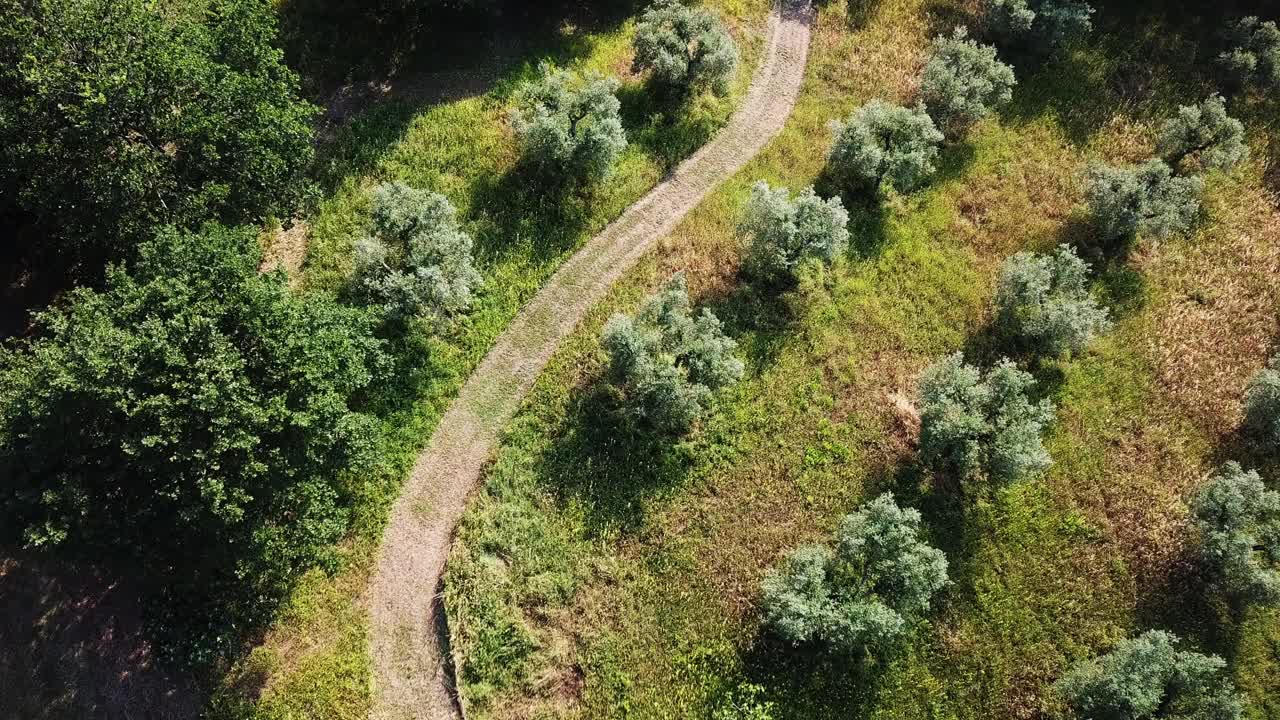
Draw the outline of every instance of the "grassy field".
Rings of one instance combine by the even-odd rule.
[[[1243,384],[1272,351],[1280,306],[1280,224],[1273,165],[1280,132],[1276,103],[1248,97],[1231,105],[1249,129],[1254,158],[1235,172],[1209,176],[1204,218],[1190,238],[1139,243],[1119,256],[1095,256],[1096,291],[1112,310],[1117,326],[1083,355],[1029,366],[1060,410],[1046,443],[1056,462],[1044,478],[967,498],[916,465],[911,422],[898,409],[922,366],[955,349],[986,363],[1002,355],[989,326],[990,291],[999,261],[1016,250],[1089,240],[1079,212],[1081,170],[1090,159],[1132,163],[1151,155],[1155,128],[1171,111],[1213,91],[1201,53],[1220,17],[1177,3],[1151,3],[1140,13],[1119,2],[1098,2],[1097,31],[1086,44],[1039,68],[1021,66],[1014,104],[946,149],[941,173],[926,190],[854,213],[852,252],[822,277],[781,299],[764,296],[736,275],[740,249],[734,226],[751,181],[761,178],[799,188],[819,178],[828,137],[825,125],[871,98],[911,100],[927,38],[971,17],[972,7],[962,1],[886,0],[848,5],[837,0],[822,5],[804,92],[787,130],[758,159],[707,201],[611,295],[557,355],[514,424],[466,518],[451,561],[446,592],[462,687],[476,717],[704,717],[753,685],[788,718],[1034,718],[1056,710],[1048,685],[1070,664],[1148,627],[1167,628],[1229,661],[1252,718],[1280,718],[1280,613],[1233,606],[1205,585],[1188,547],[1186,499],[1206,473],[1225,459],[1241,459],[1274,478],[1280,465],[1238,429]],[[953,584],[901,651],[881,662],[854,668],[779,647],[758,625],[759,579],[786,549],[827,536],[840,516],[886,488],[923,512],[931,541],[947,552]],[[724,396],[700,429],[680,443],[657,441],[626,426],[600,387],[604,357],[595,338],[610,313],[628,309],[676,269],[688,272],[692,292],[722,317],[748,365],[747,381]]]
[[[477,265],[485,279],[472,312],[444,330],[416,326],[391,339],[395,366],[367,404],[383,421],[386,437],[383,468],[360,505],[358,529],[348,541],[342,570],[330,575],[316,571],[306,577],[262,642],[228,673],[214,693],[212,716],[230,718],[366,718],[371,694],[366,616],[361,605],[386,513],[405,474],[459,387],[519,308],[576,248],[650,189],[672,167],[708,139],[724,123],[745,91],[762,49],[762,33],[769,4],[763,0],[710,0],[707,4],[720,12],[741,44],[743,61],[732,92],[726,99],[702,97],[681,108],[662,107],[629,68],[636,5],[623,2],[607,16],[571,14],[521,38],[522,55],[475,70],[488,87],[476,89],[474,77],[458,88],[437,87],[434,75],[418,84],[425,87],[370,106],[324,139],[316,174],[324,195],[305,222],[308,247],[299,283],[303,292],[343,292],[353,244],[366,230],[370,208],[369,190],[380,182],[399,181],[447,195],[476,241]],[[573,68],[615,74],[624,81],[620,94],[629,145],[611,178],[594,191],[555,196],[529,183],[515,168],[518,153],[504,114],[515,88],[535,76],[538,63],[545,60]],[[439,94],[452,99],[437,102],[428,99]]]

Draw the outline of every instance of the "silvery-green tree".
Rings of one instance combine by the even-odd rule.
[[[1173,170],[1186,166],[1198,170],[1226,170],[1242,162],[1248,154],[1243,123],[1227,114],[1224,99],[1214,94],[1198,105],[1180,107],[1176,116],[1167,120],[1162,126],[1157,145],[1157,152]]]
[[[390,316],[401,320],[421,316],[441,320],[467,309],[471,304],[474,290],[482,280],[472,261],[472,239],[460,227],[453,207],[444,196],[398,183],[380,185],[373,193],[372,236],[361,240],[356,245],[355,268],[352,279],[355,290],[371,303],[383,305]]]
[[[796,548],[762,581],[762,605],[766,624],[782,638],[796,645],[816,644],[846,655],[885,648],[900,636],[910,621],[927,611],[932,597],[947,584],[947,562],[943,553],[920,539],[920,516],[917,510],[900,508],[887,492],[842,519],[835,535],[834,547],[815,545]]]
[[[922,105],[908,108],[873,99],[855,111],[844,122],[832,122],[834,141],[828,156],[829,173],[840,186],[848,190],[877,192],[885,186],[904,193],[919,186],[936,172],[940,144],[944,138]]]
[[[1054,416],[1054,408],[1048,400],[1034,401],[1029,396],[1035,385],[1034,377],[1004,359],[987,373],[965,363],[962,353],[956,353],[928,367],[920,376],[921,416],[920,455],[924,462],[936,468],[953,470],[966,478],[985,477],[998,484],[1012,482],[1045,470],[1052,461],[1041,440],[1041,435]]]
[[[740,229],[749,239],[744,265],[754,275],[772,283],[787,284],[796,282],[802,263],[814,261],[829,265],[845,251],[849,235],[847,229],[848,215],[839,198],[822,199],[809,187],[795,197],[785,188],[772,188],[763,180],[754,185]]]
[[[1227,49],[1218,57],[1219,63],[1235,83],[1243,86],[1251,84],[1274,89],[1280,88],[1280,29],[1274,21],[1262,22],[1257,16],[1244,17],[1228,26],[1225,33]]]
[[[1051,256],[1021,252],[1007,259],[1001,268],[994,300],[997,321],[1003,332],[1037,350],[1052,355],[1068,352],[1079,352],[1095,337],[1110,328],[1107,311],[1097,305],[1088,288],[1089,267],[1068,245],[1060,245]]]
[[[714,391],[737,382],[742,376],[745,367],[735,356],[736,343],[724,334],[721,322],[709,309],[694,317],[683,273],[676,273],[661,291],[646,301],[635,316],[615,315],[605,324],[601,341],[609,356],[611,379],[623,393],[628,414],[662,432],[675,435],[687,432],[710,405]]]
[[[1264,434],[1271,443],[1280,444],[1280,355],[1273,357],[1268,367],[1255,374],[1248,384],[1245,396],[1245,406],[1246,424]]]
[[[1280,492],[1268,490],[1255,470],[1246,471],[1236,462],[1225,464],[1218,473],[1208,481],[1192,503],[1191,511],[1200,536],[1202,554],[1206,562],[1219,576],[1228,591],[1242,598],[1266,604],[1280,604]]]
[[[982,0],[987,24],[993,34],[1002,44],[1034,51],[1044,52],[1051,51],[1077,37],[1087,34],[1092,28],[1091,17],[1094,10],[1089,4],[1080,0]]]
[[[934,40],[930,56],[925,66],[921,83],[921,95],[927,110],[938,126],[948,133],[960,131],[1010,101],[1016,81],[1012,67],[999,60],[996,48],[980,44],[969,38],[966,28],[957,27],[951,37],[939,36]]]
[[[1203,191],[1203,181],[1197,177],[1178,177],[1163,160],[1153,159],[1134,168],[1119,168],[1095,163],[1088,169],[1086,177],[1086,204],[1095,227],[1105,241],[1131,237],[1140,233],[1161,239],[1189,231],[1200,211],[1200,198]]]
[[[1178,649],[1178,637],[1164,631],[1152,630],[1137,637],[1119,642],[1112,651],[1098,658],[1077,663],[1057,684],[1056,688],[1076,718],[1083,720],[1189,720],[1193,718],[1208,720],[1239,720],[1243,711],[1241,700],[1230,682],[1225,663],[1221,658]]]
[[[565,183],[598,181],[606,177],[627,143],[620,116],[620,103],[615,94],[619,86],[618,80],[595,73],[581,75],[543,63],[540,67],[540,79],[527,85],[520,90],[509,116],[520,145],[523,160],[549,178]]]
[[[685,92],[694,92],[709,88],[720,94],[727,93],[739,60],[739,49],[722,21],[711,11],[686,5],[678,0],[656,0],[642,15],[637,25],[634,42],[635,50],[633,65],[635,71],[651,71],[654,79],[660,85]]]

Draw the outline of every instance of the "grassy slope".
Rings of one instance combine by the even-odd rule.
[[[379,182],[397,181],[447,194],[477,243],[477,261],[485,282],[472,313],[439,334],[417,326],[395,342],[395,377],[369,401],[383,419],[387,437],[383,478],[371,483],[359,508],[358,529],[348,543],[344,567],[332,577],[316,571],[306,577],[263,642],[225,677],[212,702],[215,717],[367,718],[370,698],[367,622],[360,604],[387,511],[402,478],[465,378],[520,307],[574,250],[655,184],[665,171],[704,142],[724,122],[743,93],[762,50],[761,33],[769,4],[763,0],[708,0],[728,22],[743,51],[742,68],[730,99],[703,98],[682,111],[679,122],[668,124],[641,80],[629,74],[632,19],[586,29],[566,21],[548,37],[526,39],[527,45],[543,48],[497,79],[487,94],[427,105],[411,100],[390,101],[370,108],[330,138],[322,151],[319,176],[327,194],[311,218],[304,284],[307,291],[340,291],[350,267],[351,248],[365,227],[370,208],[368,190]],[[515,88],[535,75],[539,60],[621,76],[624,121],[630,142],[611,179],[594,193],[557,198],[512,171],[518,154],[503,115]]]
[[[1280,257],[1280,216],[1264,191],[1261,159],[1231,175],[1210,177],[1206,219],[1194,238],[1135,247],[1127,257],[1101,261],[1098,290],[1115,310],[1118,326],[1083,358],[1043,363],[1035,370],[1061,410],[1048,444],[1058,462],[1042,482],[1024,483],[966,505],[914,466],[909,432],[889,396],[910,390],[917,370],[943,353],[962,348],[984,360],[997,356],[986,325],[991,283],[999,259],[1023,247],[1043,248],[1080,237],[1078,171],[1089,158],[1134,162],[1149,154],[1154,124],[1174,106],[1208,91],[1193,74],[1180,30],[1163,20],[1102,19],[1119,28],[1022,82],[1013,107],[947,152],[944,170],[931,188],[855,220],[856,253],[789,303],[761,299],[737,280],[733,224],[750,182],[761,177],[799,188],[820,173],[828,121],[872,97],[908,98],[926,36],[966,16],[959,4],[885,0],[851,14],[837,1],[823,7],[804,95],[788,129],[758,160],[690,216],[663,248],[630,276],[561,351],[535,389],[468,516],[451,564],[446,597],[462,662],[462,688],[490,716],[699,717],[742,682],[760,683],[783,717],[1034,717],[1053,709],[1047,686],[1066,665],[1142,628],[1165,626],[1232,661],[1236,681],[1249,696],[1251,717],[1280,717],[1280,620],[1274,611],[1235,612],[1204,586],[1186,552],[1185,497],[1207,470],[1229,456],[1276,468],[1237,435],[1239,393],[1273,341],[1280,295],[1271,281]],[[949,554],[954,582],[933,619],[896,658],[855,672],[770,646],[754,610],[759,578],[785,549],[827,533],[840,514],[885,488],[922,509],[933,539]],[[628,308],[675,268],[689,270],[695,292],[725,318],[749,362],[748,380],[724,399],[700,431],[676,446],[650,442],[620,424],[598,382],[603,361],[595,337],[610,311]],[[1266,109],[1246,102],[1234,109],[1248,119],[1256,156],[1264,156],[1280,131]],[[1148,56],[1159,61],[1150,74],[1132,70]]]

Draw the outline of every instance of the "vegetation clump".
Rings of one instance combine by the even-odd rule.
[[[1080,0],[982,0],[987,23],[993,35],[1006,45],[1030,50],[1051,51],[1078,37],[1085,35],[1091,30],[1093,9],[1089,4]]]
[[[459,226],[454,208],[444,196],[398,183],[388,183],[375,189],[372,219],[374,236],[357,242],[352,281],[357,292],[367,301],[384,307],[390,317],[402,320],[425,315],[438,321],[469,308],[474,289],[482,280],[472,261],[472,240]]]
[[[1227,114],[1224,99],[1215,94],[1198,105],[1181,106],[1176,116],[1167,120],[1162,126],[1157,145],[1158,152],[1171,169],[1179,169],[1186,164],[1201,171],[1230,169],[1246,159],[1248,152],[1243,123]]]
[[[948,582],[946,556],[920,539],[920,516],[917,510],[899,508],[891,494],[885,493],[844,518],[836,531],[834,548],[815,545],[795,549],[762,582],[762,602],[766,623],[782,638],[795,645],[818,644],[845,655],[884,649],[902,634],[910,621],[927,610],[932,596]]]
[[[708,308],[695,318],[692,313],[684,273],[676,273],[660,292],[646,301],[635,316],[614,315],[603,328],[602,343],[610,359],[610,376],[623,393],[628,414],[661,432],[676,435],[687,432],[708,408],[714,391],[737,382],[744,373],[744,364],[733,355],[737,343],[724,334],[721,322]]]
[[[1247,600],[1273,605],[1280,604],[1280,493],[1267,489],[1256,471],[1246,471],[1236,462],[1226,464],[1203,488],[1192,504],[1192,512],[1201,540],[1202,553],[1207,564],[1219,575],[1228,591]]]
[[[615,93],[619,87],[618,80],[593,73],[585,76],[554,68],[545,63],[540,66],[540,79],[523,87],[518,94],[516,106],[510,112],[511,123],[519,140],[523,161],[549,178],[566,182],[589,182],[601,180],[609,174],[617,157],[626,147],[627,141],[620,117],[620,103]]]
[[[1243,713],[1242,703],[1225,672],[1226,664],[1221,658],[1177,649],[1178,637],[1164,631],[1152,630],[1136,638],[1120,641],[1112,651],[1101,657],[1079,663],[1057,683],[1057,688],[1076,717],[1081,719],[1146,720],[1193,718],[1212,718],[1216,720],[1238,720]]]
[[[941,36],[935,38],[930,56],[925,66],[921,83],[922,99],[934,121],[949,134],[960,131],[1011,100],[1013,87],[1016,83],[1013,68],[999,60],[996,48],[980,44],[969,38],[966,28],[957,27],[951,37]]]
[[[1226,29],[1227,48],[1218,58],[1219,64],[1235,83],[1242,87],[1253,84],[1265,88],[1280,89],[1280,29],[1274,21],[1261,22],[1257,16],[1249,16],[1235,22]]]
[[[1088,288],[1089,267],[1069,246],[1060,245],[1052,256],[1021,252],[1007,259],[1001,267],[994,301],[998,323],[1006,334],[1041,352],[1055,356],[1063,352],[1079,352],[1095,337],[1110,328],[1107,311],[1097,305]]]
[[[786,284],[797,282],[802,265],[808,262],[831,263],[844,252],[848,242],[848,215],[839,198],[822,199],[809,187],[794,198],[786,188],[771,188],[765,180],[754,184],[741,229],[750,238],[744,264],[748,271],[768,282]]]
[[[875,193],[887,186],[898,192],[906,192],[919,186],[934,174],[939,155],[939,146],[944,138],[923,106],[908,108],[873,99],[858,109],[845,122],[832,122],[834,141],[828,157],[829,173],[840,186],[849,190]]]
[[[998,484],[1013,482],[1046,469],[1052,461],[1041,440],[1042,432],[1054,416],[1054,408],[1048,400],[1034,401],[1029,396],[1035,385],[1034,378],[1008,360],[1002,361],[987,373],[965,363],[962,354],[956,353],[927,368],[920,377],[921,413],[920,453],[922,461],[936,468],[956,470],[963,478],[984,476]]]
[[[1133,168],[1119,168],[1098,164],[1091,165],[1086,176],[1086,204],[1095,227],[1105,242],[1131,238],[1140,233],[1160,239],[1187,232],[1199,214],[1203,182],[1199,177],[1178,177],[1163,160],[1153,159]]]
[[[1245,406],[1246,424],[1265,435],[1270,442],[1280,445],[1280,355],[1274,356],[1267,367],[1261,370],[1251,378],[1245,393]]]
[[[656,0],[640,17],[636,30],[633,66],[636,72],[651,71],[653,79],[661,86],[687,93],[709,88],[719,94],[727,93],[739,61],[739,51],[723,22],[708,9],[687,6],[678,0]]]

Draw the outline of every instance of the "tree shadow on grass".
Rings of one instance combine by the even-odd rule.
[[[744,672],[748,681],[765,688],[765,696],[787,711],[787,717],[826,717],[863,718],[873,706],[888,664],[888,657],[875,661],[860,660],[843,657],[816,646],[796,647],[778,638],[767,628],[760,628],[743,655]]]
[[[650,80],[643,83],[626,83],[617,92],[621,105],[621,117],[629,142],[657,160],[664,175],[668,175],[685,159],[713,138],[728,121],[732,111],[730,99],[715,96],[709,92],[690,94],[677,93]]]

